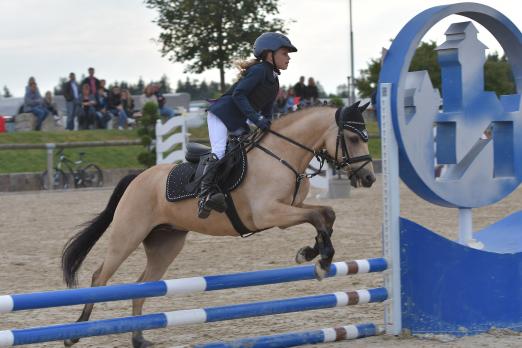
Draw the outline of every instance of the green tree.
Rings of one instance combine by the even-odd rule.
[[[278,12],[278,0],[233,0],[211,1],[187,0],[145,0],[147,7],[158,10],[158,17],[155,21],[161,29],[159,39],[162,55],[167,56],[171,61],[187,63],[186,72],[200,73],[212,68],[217,68],[220,72],[220,91],[225,92],[225,69],[231,67],[234,59],[247,57],[251,51],[254,40],[263,32],[270,31],[286,32],[283,20],[274,17]]]
[[[160,118],[158,105],[152,102],[148,102],[143,105],[142,114],[138,121],[138,134],[144,147],[144,151],[138,154],[138,161],[146,167],[153,167],[156,163],[156,149],[153,141],[156,137],[155,129],[156,121]]]
[[[508,62],[506,56],[499,57],[496,52],[488,56],[485,65],[485,89],[489,91],[493,91],[500,95],[515,94],[516,89],[510,64]]]
[[[487,55],[484,67],[485,71],[485,90],[496,92],[498,94],[510,94],[515,92],[515,86],[512,73],[511,68],[505,56],[499,58],[498,53]],[[410,65],[409,71],[427,70],[434,88],[441,89],[441,76],[440,67],[437,60],[436,43],[432,41],[428,43],[422,42],[418,47]],[[381,68],[380,59],[371,59],[368,67],[360,72],[362,78],[356,79],[356,85],[360,97],[366,98],[371,96],[377,85]]]
[[[6,98],[11,98],[12,96],[12,95],[10,91],[7,86],[4,86],[3,89],[4,90],[3,97]]]

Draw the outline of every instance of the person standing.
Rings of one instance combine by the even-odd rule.
[[[305,105],[308,106],[313,105],[317,102],[318,98],[318,89],[315,82],[314,78],[310,77],[309,76],[308,83],[308,84],[305,89]]]
[[[306,88],[305,81],[305,77],[301,76],[298,82],[294,85],[293,89],[295,98],[295,104],[297,105],[303,103],[305,98],[305,92]]]
[[[88,69],[88,77],[87,77],[82,81],[82,85],[86,84],[89,86],[90,94],[94,96],[98,95],[97,94],[97,91],[100,87],[100,81],[94,76],[95,72],[95,68],[91,67],[89,68]]]
[[[75,75],[72,71],[69,75],[69,81],[65,83],[63,87],[63,91],[64,97],[66,101],[66,109],[67,113],[66,128],[68,130],[74,130],[74,123],[79,111],[80,101],[80,95],[78,83],[77,84]]]

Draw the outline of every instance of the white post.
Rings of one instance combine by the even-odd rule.
[[[48,188],[49,190],[53,190],[53,184],[54,171],[53,154],[55,146],[55,144],[53,143],[48,143],[46,144],[47,154],[47,178]]]
[[[382,238],[384,258],[389,262],[389,271],[385,272],[384,281],[384,285],[389,293],[389,300],[385,302],[384,321],[386,333],[392,335],[396,335],[400,334],[402,327],[400,269],[400,241],[399,226],[400,204],[399,179],[399,170],[398,147],[393,128],[391,117],[391,99],[392,83],[380,83],[381,137],[383,178],[383,215]]]
[[[466,246],[473,240],[472,231],[473,227],[472,226],[472,208],[459,208],[459,243]]]
[[[163,157],[163,153],[160,149],[160,145],[162,142],[162,135],[161,131],[162,123],[160,119],[157,119],[155,127],[156,139],[156,164],[162,163]]]

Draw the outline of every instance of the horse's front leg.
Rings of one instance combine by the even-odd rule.
[[[258,216],[254,215],[254,222],[258,228],[277,226],[281,228],[286,228],[307,222],[313,225],[317,230],[316,242],[319,253],[322,259],[316,263],[316,277],[320,280],[324,278],[327,274],[335,252],[330,237],[333,221],[327,221],[324,213],[325,207],[319,207],[306,209],[292,206],[281,203],[270,204],[268,210],[268,214]],[[332,218],[335,220],[335,213]]]
[[[335,221],[336,217],[334,210],[328,206],[311,205],[305,204],[300,204],[299,207],[306,209],[319,209],[323,215],[326,222],[328,234],[330,239],[333,233],[333,225]],[[295,259],[298,264],[311,261],[317,257],[320,252],[319,247],[319,243],[316,241],[313,247],[309,246],[305,246],[298,250],[297,254]]]

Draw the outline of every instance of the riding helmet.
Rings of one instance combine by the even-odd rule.
[[[297,52],[297,49],[290,41],[286,36],[280,33],[272,32],[265,32],[258,37],[254,42],[253,53],[256,58],[261,59],[264,51],[276,51],[280,48],[285,47],[289,49],[289,52]]]

